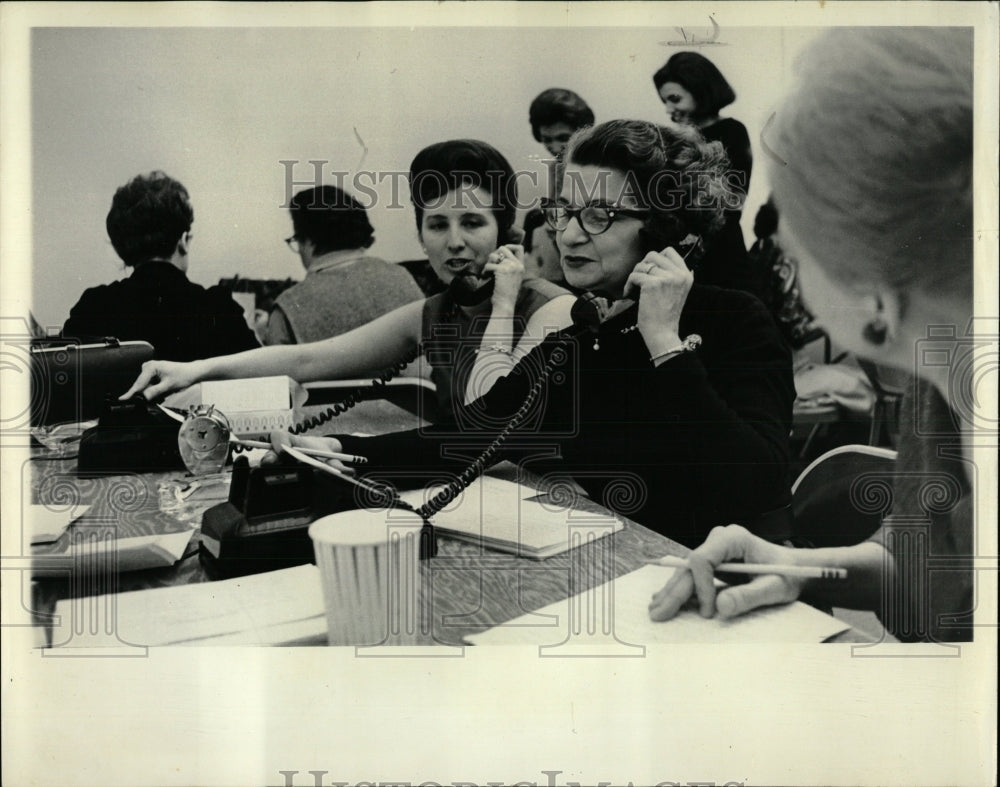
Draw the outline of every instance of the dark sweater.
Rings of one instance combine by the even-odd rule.
[[[726,210],[724,226],[710,237],[704,239],[705,253],[696,270],[696,277],[700,283],[750,292],[762,299],[767,295],[752,269],[740,223],[742,209]],[[729,118],[724,118],[700,130],[707,141],[717,141],[721,143],[729,160],[728,184],[732,190],[745,196],[748,192],[752,168],[752,157],[750,141],[745,127],[739,121]]]
[[[62,336],[86,340],[110,336],[123,340],[146,340],[154,346],[154,358],[177,361],[188,361],[238,352],[260,346],[253,332],[248,326],[241,308],[223,288],[217,286],[207,289],[188,280],[185,273],[169,262],[151,261],[137,266],[129,278],[85,290],[62,329]]]
[[[895,573],[882,589],[886,597],[877,611],[886,628],[902,641],[969,641],[973,640],[972,613],[976,606],[972,562],[976,554],[973,523],[973,496],[957,420],[940,393],[927,381],[916,381],[901,402],[899,447],[895,471],[891,476],[893,488],[891,514],[872,538],[892,553],[895,563]],[[874,485],[886,482],[884,477],[872,479]]]
[[[425,483],[433,472],[440,483],[441,471],[460,472],[521,406],[541,367],[559,350],[567,360],[555,368],[524,425],[515,431],[495,457],[519,462],[558,450],[566,468],[595,501],[692,547],[701,541],[712,526],[738,521],[752,527],[756,516],[788,504],[788,439],[794,390],[790,357],[767,311],[756,299],[744,293],[694,285],[679,322],[681,337],[697,332],[704,340],[699,352],[681,354],[654,368],[639,331],[621,331],[635,325],[637,306],[603,324],[596,349],[590,332],[571,339],[572,330],[551,336],[524,359],[483,398],[461,411],[460,430],[438,427],[371,438],[340,437],[346,451],[369,457],[369,474],[403,486]]]

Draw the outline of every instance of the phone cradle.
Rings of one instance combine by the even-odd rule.
[[[228,501],[209,508],[203,515],[200,552],[201,560],[211,578],[232,577],[289,567],[315,561],[312,543],[308,535],[308,527],[315,520],[326,515],[359,508],[355,495],[357,487],[348,482],[303,465],[270,465],[251,469],[245,455],[235,459]],[[421,556],[432,556],[436,550],[432,529],[427,525],[421,542]]]

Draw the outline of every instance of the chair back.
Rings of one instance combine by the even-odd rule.
[[[862,542],[871,536],[881,524],[881,514],[861,510],[852,497],[852,489],[859,478],[867,473],[890,473],[895,465],[896,451],[860,445],[847,445],[830,450],[812,462],[799,476],[792,487],[792,509],[794,524],[794,540],[797,545],[817,547],[847,546]]]

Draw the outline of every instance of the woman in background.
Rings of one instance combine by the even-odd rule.
[[[493,147],[477,140],[455,140],[430,145],[417,155],[410,168],[409,183],[419,237],[436,275],[449,287],[444,293],[404,305],[347,333],[321,341],[295,345],[272,347],[185,364],[148,362],[124,398],[142,391],[147,398],[155,398],[204,380],[287,375],[301,382],[359,377],[374,374],[412,358],[422,348],[430,364],[442,417],[448,422],[455,408],[479,398],[552,330],[569,325],[573,296],[548,281],[524,278],[523,252],[513,227],[517,202],[517,180],[507,160]]]
[[[736,525],[714,530],[692,554],[690,571],[679,571],[649,604],[652,619],[669,620],[695,594],[703,616],[733,617],[754,608],[804,597],[835,605],[875,610],[890,632],[903,639],[964,640],[972,639],[974,530],[970,435],[974,427],[973,344],[967,334],[973,314],[972,100],[972,33],[967,28],[838,29],[822,36],[802,55],[796,88],[778,111],[769,145],[782,160],[770,168],[774,199],[782,217],[779,232],[783,248],[798,261],[802,293],[807,305],[836,342],[861,357],[915,374],[918,380],[903,402],[891,515],[869,541],[852,546],[817,549],[791,549],[766,542]],[[713,566],[733,560],[761,563],[845,567],[847,580],[807,580],[771,574],[717,593],[712,582]],[[948,561],[931,570],[927,558]],[[929,532],[912,526],[926,522]]]
[[[717,234],[708,248],[699,273],[699,282],[749,291],[760,295],[759,284],[750,271],[740,220],[744,201],[749,190],[753,160],[749,136],[743,124],[732,118],[721,118],[718,112],[736,100],[736,94],[720,71],[710,60],[695,52],[680,52],[673,55],[653,76],[653,82],[671,125],[695,127],[707,141],[720,143],[729,161],[728,184],[736,198],[727,206],[725,227]]]
[[[582,128],[593,125],[595,120],[594,113],[584,99],[573,91],[561,88],[550,88],[539,94],[532,102],[529,108],[529,119],[534,139],[542,144],[553,158],[560,159],[573,133]]]

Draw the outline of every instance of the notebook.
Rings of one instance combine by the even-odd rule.
[[[529,486],[486,476],[478,479],[444,509],[430,518],[438,531],[452,537],[481,545],[486,548],[536,559],[544,559],[588,542],[610,535],[624,528],[624,522],[609,513],[595,513],[566,508],[537,500],[538,490]],[[401,493],[399,497],[416,508],[420,506],[445,487],[435,487]]]

